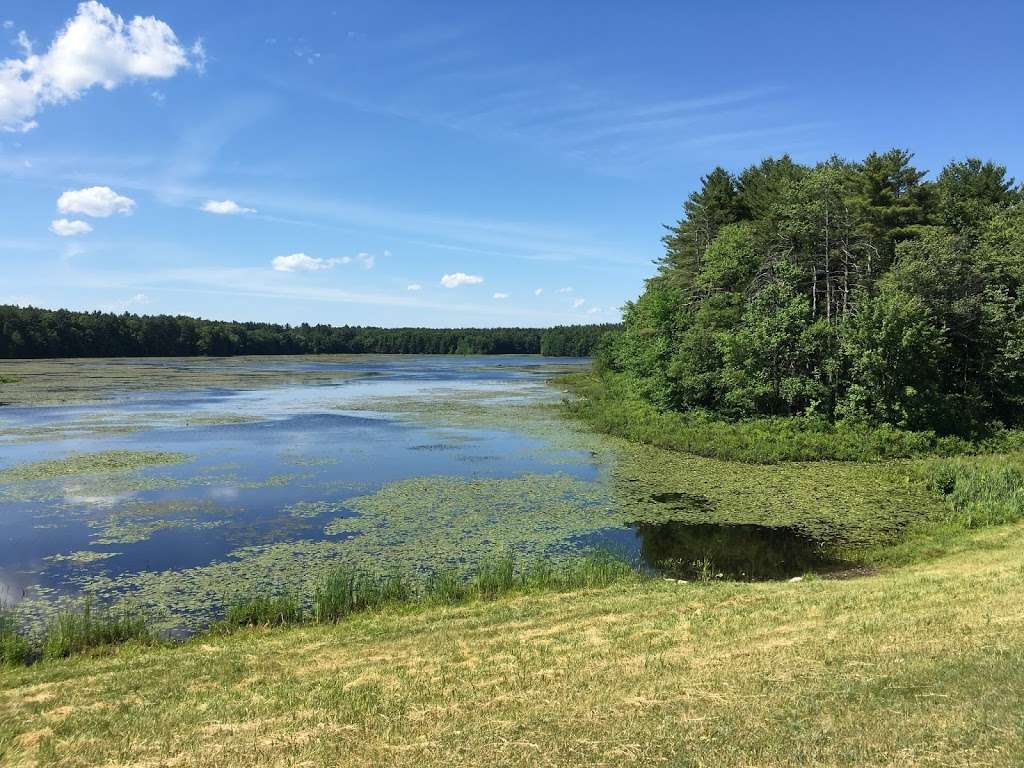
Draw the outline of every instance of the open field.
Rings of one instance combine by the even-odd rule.
[[[107,655],[4,671],[0,677],[0,760],[5,766],[168,765],[209,766],[288,765],[416,765],[946,766],[957,765],[1018,766],[1024,761],[1024,612],[1018,599],[1024,582],[1024,525],[973,533],[970,549],[941,559],[858,579],[751,584],[647,581],[592,591],[518,597],[454,608],[394,609],[358,616],[336,626],[249,631],[168,648],[123,647]]]

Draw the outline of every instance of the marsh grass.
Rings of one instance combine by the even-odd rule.
[[[156,641],[156,635],[148,626],[144,616],[130,608],[118,610],[97,610],[89,600],[78,608],[61,610],[48,621],[39,633],[32,634],[26,631],[15,610],[0,604],[0,666],[14,666],[32,664],[39,660],[59,659],[106,647],[119,645],[130,642],[149,644]]]
[[[335,622],[353,613],[369,610],[391,604],[407,603],[414,600],[416,593],[406,578],[395,575],[380,577],[355,568],[344,566],[332,571],[316,589],[313,600],[313,620],[319,623]]]
[[[967,529],[981,528],[1024,520],[1024,454],[960,457],[931,462],[925,469],[926,482],[946,499],[948,512],[943,522]]]
[[[225,614],[224,619],[211,629],[223,631],[250,626],[278,626],[297,623],[302,619],[303,613],[299,601],[291,596],[280,596],[276,597],[258,597],[230,605]]]
[[[27,638],[19,630],[19,625],[16,615],[6,605],[0,604],[0,665],[6,666],[23,665],[31,662],[33,658],[33,649]]]
[[[93,649],[131,642],[147,644],[157,639],[147,625],[146,619],[143,615],[128,608],[120,610],[97,610],[88,600],[81,609],[75,610],[64,610],[54,616],[45,629],[44,635],[39,645],[41,658],[46,659],[63,658]]]

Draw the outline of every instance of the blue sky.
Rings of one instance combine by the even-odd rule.
[[[2,0],[0,18],[0,303],[193,315],[222,319],[426,326],[533,325],[617,320],[622,303],[638,294],[660,251],[661,224],[674,221],[700,175],[719,163],[734,170],[783,151],[809,163],[836,153],[851,158],[898,145],[915,151],[919,167],[936,171],[950,159],[971,154],[1004,163],[1016,177],[1024,176],[1022,6],[1013,2],[805,2],[743,3],[481,2],[264,3],[122,0],[78,4],[61,0]]]

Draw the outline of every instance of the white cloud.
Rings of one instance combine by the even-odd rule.
[[[454,288],[466,285],[474,285],[483,283],[484,279],[480,276],[472,275],[461,272],[450,274],[445,274],[440,281],[442,286],[446,288]]]
[[[598,313],[602,310],[598,307],[592,307],[586,311],[589,314],[596,314]]]
[[[418,291],[422,290],[422,285],[417,283],[407,285],[407,291]]]
[[[497,300],[503,300],[509,298],[509,294],[501,292],[495,292],[492,297]]]
[[[221,215],[235,215],[251,213],[256,213],[255,209],[240,206],[239,204],[232,200],[225,200],[221,201],[209,200],[202,205],[202,210],[206,212]]]
[[[131,214],[135,206],[135,201],[130,198],[115,193],[110,187],[102,186],[97,186],[78,190],[67,190],[58,198],[57,205],[59,211],[66,214],[73,213],[86,215],[99,218],[106,218],[116,213],[125,214]]]
[[[22,57],[0,60],[0,129],[21,132],[29,131],[37,125],[35,117],[43,107],[78,99],[88,90],[96,85],[110,91],[129,80],[151,78],[169,78],[191,65],[201,72],[207,58],[199,40],[190,53],[183,48],[170,26],[154,17],[134,17],[128,22],[95,0],[78,4],[76,15],[68,20],[44,54],[34,54],[32,43],[23,31],[17,37],[23,50]]]
[[[190,52],[192,56],[192,65],[200,75],[205,74],[208,57],[202,37],[198,38],[190,48]]]
[[[353,257],[349,256],[326,258],[311,257],[302,252],[283,256],[275,257],[272,261],[273,270],[282,272],[315,271],[330,269],[338,265],[359,264],[365,269],[370,270],[375,266],[376,257],[372,254],[362,252]]]
[[[542,288],[538,288],[534,290],[534,295],[536,296],[540,296],[544,293],[544,289]]]
[[[556,291],[560,294],[566,294],[571,293],[574,291],[573,287],[569,286],[561,288]]]
[[[572,305],[575,310],[583,306],[586,302],[586,300],[582,298],[578,298],[573,301]]]
[[[92,231],[92,226],[84,221],[79,220],[57,219],[52,221],[49,230],[60,237],[69,237],[79,235],[86,234]]]
[[[332,268],[342,260],[335,259],[327,259],[312,257],[304,253],[296,253],[288,255],[275,257],[272,261],[272,266],[275,271],[284,272],[313,271],[318,271]]]
[[[13,20],[4,20],[3,23],[3,28],[6,29],[11,29],[15,26]]]

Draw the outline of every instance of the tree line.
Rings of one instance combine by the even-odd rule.
[[[272,354],[349,354],[374,353],[445,354],[540,354],[550,356],[589,356],[603,334],[618,327],[614,324],[561,326],[550,328],[472,328],[450,329],[372,327],[213,321],[184,316],[123,314],[54,310],[0,305],[0,358],[183,356],[222,356]]]
[[[623,333],[603,347],[598,359],[605,368],[620,371],[641,395],[662,409],[712,412],[732,417],[811,414],[834,420],[851,419],[959,434],[989,423],[1020,424],[1024,394],[1024,194],[1002,166],[974,158],[949,163],[933,181],[912,164],[911,152],[895,149],[854,162],[834,157],[811,167],[786,157],[770,158],[735,175],[720,167],[702,178],[700,188],[685,200],[682,219],[666,229],[664,254],[641,296],[626,306]]]

